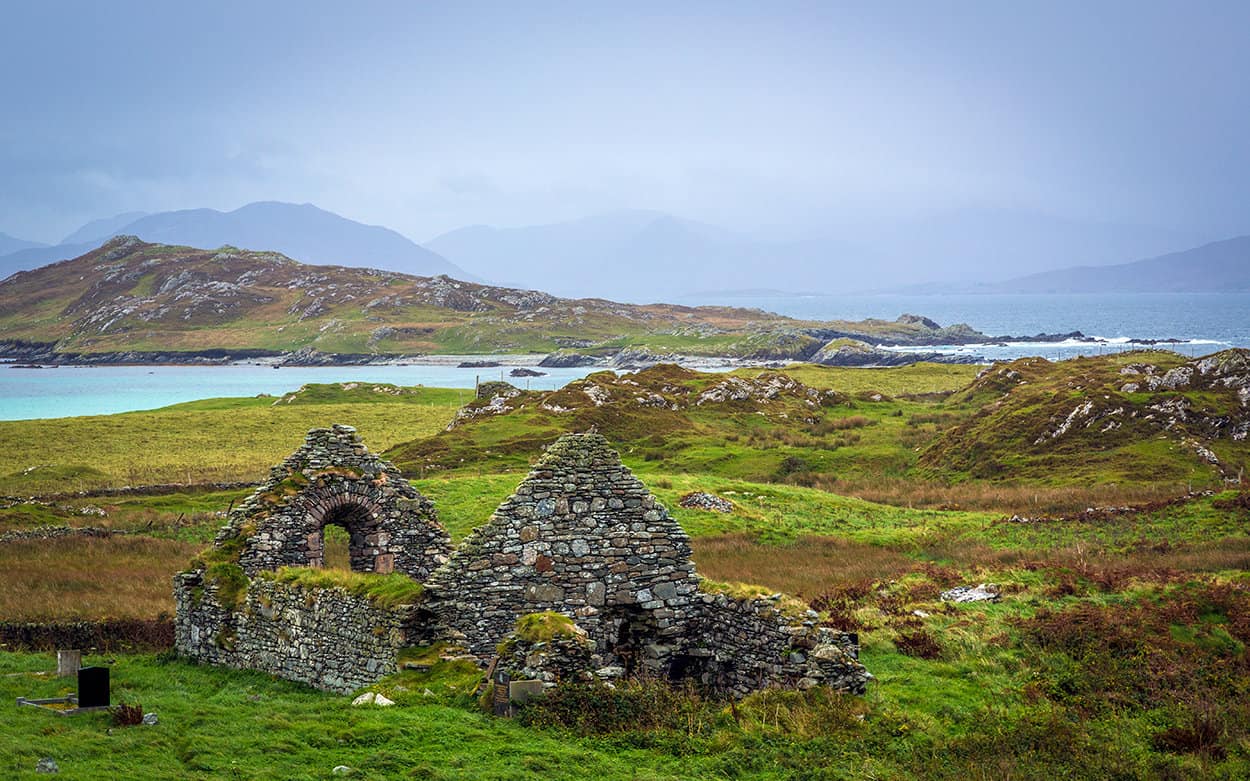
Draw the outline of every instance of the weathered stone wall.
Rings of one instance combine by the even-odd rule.
[[[432,596],[430,607],[448,639],[465,643],[476,655],[490,656],[523,614],[551,610],[571,616],[591,642],[590,667],[603,677],[642,674],[673,679],[694,678],[716,690],[738,695],[766,686],[810,686],[822,684],[860,692],[870,677],[854,657],[855,643],[844,633],[815,627],[811,619],[785,617],[769,599],[740,600],[700,592],[686,534],[598,434],[572,434],[558,440],[483,528],[474,531],[427,584]],[[567,671],[552,671],[559,678],[567,677]]]
[[[237,611],[223,607],[215,586],[205,586],[200,572],[189,572],[175,576],[175,647],[179,654],[201,662],[262,671],[322,689],[348,693],[396,671],[398,650],[414,642],[409,633],[418,634],[420,625],[415,607],[381,608],[367,600],[340,589],[311,589],[261,578],[253,578]]]
[[[245,536],[239,562],[249,576],[284,566],[320,566],[324,564],[323,529],[326,524],[342,525],[350,533],[351,569],[362,572],[401,572],[421,581],[446,561],[452,547],[447,533],[438,522],[432,503],[416,491],[392,464],[374,456],[364,446],[352,427],[335,425],[333,429],[313,429],[307,435],[303,446],[271,471],[269,478],[233,513],[226,528],[218,536],[218,545]]]
[[[857,660],[858,646],[847,633],[815,625],[814,620],[786,616],[768,599],[734,599],[722,594],[703,594],[695,618],[685,632],[686,645],[678,650],[670,662],[670,670],[682,677],[693,678],[714,689],[739,697],[767,686],[809,688],[818,685],[826,685],[839,690],[862,693],[871,676]]]
[[[616,644],[623,619],[644,612],[655,640],[676,637],[685,621],[697,584],[686,534],[598,434],[573,434],[558,440],[485,526],[470,534],[443,568],[437,570],[426,584],[433,596],[431,606],[453,639],[463,642],[475,653],[488,657],[523,614],[551,610],[574,616],[601,654]]]
[[[855,658],[858,650],[849,635],[813,625],[815,615],[786,616],[772,599],[739,600],[701,592],[686,534],[597,433],[561,436],[484,527],[474,531],[448,559],[450,544],[431,507],[390,465],[368,454],[348,426],[310,431],[305,446],[272,472],[269,480],[235,513],[217,540],[217,568],[234,576],[206,578],[201,568],[176,576],[175,646],[181,654],[204,662],[257,669],[333,691],[351,691],[394,671],[399,647],[438,638],[458,642],[485,661],[503,640],[512,637],[504,664],[547,681],[638,675],[697,680],[714,690],[738,696],[766,686],[829,686],[858,693],[871,678]],[[321,565],[321,529],[326,522],[342,523],[351,533],[353,570],[399,572],[426,581],[426,601],[419,607],[384,609],[339,589],[313,589],[276,582],[264,572],[283,565]],[[577,642],[519,643],[513,632],[521,615],[551,610],[573,618]],[[239,591],[236,605],[226,592],[232,582]]]

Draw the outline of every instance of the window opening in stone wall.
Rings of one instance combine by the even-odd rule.
[[[332,523],[327,523],[323,528],[323,557],[322,566],[327,569],[351,570],[350,534],[346,527]]]
[[[328,512],[318,528],[309,535],[307,560],[310,567],[338,569],[361,572],[374,571],[391,571],[386,562],[379,562],[370,548],[370,537],[377,537],[376,520],[366,506],[355,503],[345,503]]]

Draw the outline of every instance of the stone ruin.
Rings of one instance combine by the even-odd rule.
[[[269,476],[232,515],[217,540],[243,539],[238,563],[249,577],[263,570],[275,570],[283,566],[324,567],[324,527],[337,524],[348,532],[351,569],[358,572],[402,573],[422,581],[446,561],[451,551],[450,537],[438,522],[432,503],[416,491],[393,465],[368,452],[351,426],[336,426],[332,429],[314,429],[307,434],[304,445],[271,471]]]
[[[732,697],[770,686],[807,688],[820,685],[859,693],[871,677],[857,660],[857,637],[818,625],[815,611],[791,609],[783,597],[737,598],[705,588],[693,565],[687,534],[598,434],[568,434],[554,443],[488,522],[453,549],[431,503],[413,489],[392,465],[369,454],[349,427],[311,431],[303,447],[271,472],[269,479],[235,512],[203,560],[175,578],[177,652],[195,660],[265,671],[332,691],[349,692],[396,671],[399,651],[410,646],[444,641],[517,678],[535,679],[550,687],[561,682],[642,676],[695,683]],[[327,523],[343,524],[351,535],[351,569],[371,573],[402,573],[423,584],[412,604],[382,607],[348,588],[310,586],[275,574],[279,568],[324,566],[322,531]],[[547,616],[567,622],[568,631],[542,641],[520,635],[517,622]]]

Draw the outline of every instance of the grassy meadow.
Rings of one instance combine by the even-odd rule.
[[[374,450],[386,450],[433,502],[454,540],[483,523],[522,477],[539,446],[567,428],[597,425],[691,535],[697,569],[710,579],[800,595],[831,625],[860,633],[863,662],[876,678],[864,697],[765,691],[733,706],[641,683],[617,692],[571,690],[512,721],[485,716],[472,695],[478,674],[460,662],[437,662],[427,671],[406,671],[370,687],[398,701],[394,709],[351,708],[348,700],[262,675],[186,664],[165,654],[110,654],[114,697],[161,714],[156,727],[112,727],[107,713],[64,718],[26,708],[0,708],[0,770],[6,777],[29,778],[39,757],[55,757],[65,778],[327,778],[338,764],[361,778],[496,779],[764,779],[1245,778],[1250,767],[1250,508],[1245,495],[1206,474],[1210,494],[1184,496],[1185,481],[1124,480],[1146,462],[1117,445],[1108,452],[1120,479],[1092,480],[1080,469],[1009,479],[941,468],[930,459],[952,431],[967,441],[985,437],[983,407],[994,400],[969,367],[922,366],[884,371],[794,367],[786,372],[806,386],[838,394],[813,412],[798,395],[766,408],[743,400],[721,408],[621,410],[614,421],[598,406],[556,417],[525,397],[523,409],[447,428],[466,392],[313,386],[290,399],[213,400],[125,415],[0,423],[0,494],[26,495],[131,484],[259,479],[315,425],[351,423]],[[127,533],[104,538],[0,541],[0,620],[150,618],[173,609],[168,578],[211,539],[228,507],[248,492],[188,487],[154,496],[86,496],[0,504],[0,535],[51,526],[96,526]],[[0,651],[0,695],[57,696],[70,684],[41,674],[55,666],[51,654]],[[960,605],[940,601],[946,587],[996,583],[1002,601]],[[735,504],[730,514],[681,508],[682,495],[710,490]],[[669,377],[656,385],[687,383],[699,394],[718,383],[717,377]],[[1199,473],[1181,455],[1164,453],[1169,474]],[[1068,363],[1063,382],[1091,368]]]

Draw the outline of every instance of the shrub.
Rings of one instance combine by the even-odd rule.
[[[895,638],[894,643],[898,650],[905,655],[923,659],[938,659],[942,654],[942,648],[934,636],[922,628],[902,632]]]
[[[712,727],[712,715],[709,705],[692,688],[680,689],[658,680],[631,680],[609,686],[601,682],[586,684],[574,683],[564,684],[549,690],[543,698],[530,701],[518,710],[518,718],[523,724],[542,727],[559,727],[583,735],[596,735],[654,730],[675,730],[693,735],[708,732]]]
[[[118,727],[127,726],[134,726],[142,723],[143,717],[143,710],[141,705],[135,704],[133,705],[122,702],[115,706],[111,710],[113,725]]]
[[[1190,753],[1217,760],[1223,759],[1226,754],[1222,741],[1225,735],[1225,728],[1220,718],[1208,710],[1192,713],[1188,724],[1174,726],[1154,735],[1152,741],[1156,749],[1173,753]]]

